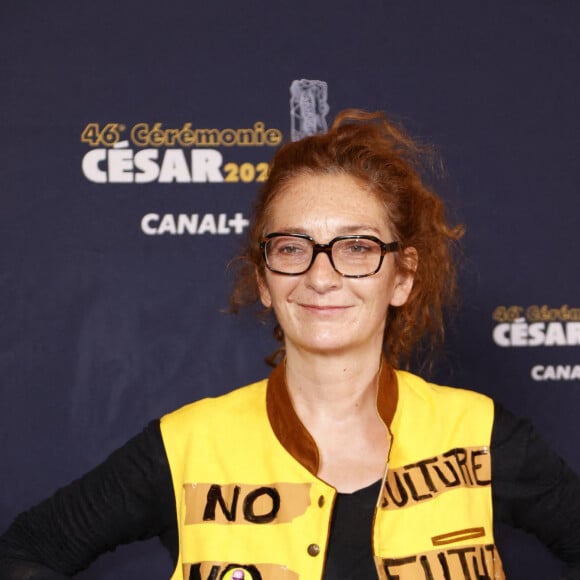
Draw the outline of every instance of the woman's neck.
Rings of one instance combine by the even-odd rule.
[[[377,379],[382,359],[380,352],[369,352],[353,354],[322,355],[289,350],[286,357],[286,380],[289,392],[299,417],[306,412],[311,415],[320,412],[337,416],[347,413],[359,413],[371,408],[376,409],[376,397]]]
[[[320,461],[317,475],[340,491],[349,493],[366,486],[380,478],[383,474],[389,443],[388,432],[377,411],[377,394],[381,357],[380,353],[376,352],[366,357],[324,356],[309,356],[289,351],[286,360],[286,381],[293,406],[298,416],[315,441],[318,448]]]

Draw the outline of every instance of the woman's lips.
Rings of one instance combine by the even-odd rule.
[[[321,314],[326,313],[331,314],[336,312],[340,312],[349,308],[349,306],[337,305],[328,305],[306,304],[300,304],[304,309]]]

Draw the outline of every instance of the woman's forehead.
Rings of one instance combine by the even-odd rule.
[[[284,231],[303,231],[306,227],[319,228],[336,231],[336,235],[360,232],[360,230],[374,230],[375,235],[384,232],[388,225],[388,218],[385,206],[375,193],[371,192],[369,188],[362,186],[358,180],[346,174],[317,174],[315,175],[301,175],[294,178],[275,196],[268,209],[267,223],[269,227],[282,227],[291,228]]]

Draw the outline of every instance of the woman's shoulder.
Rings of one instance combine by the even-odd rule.
[[[259,409],[261,405],[265,405],[267,378],[235,389],[224,394],[213,397],[208,397],[191,402],[161,417],[160,421],[162,427],[169,422],[177,423],[188,422],[200,417],[212,416],[214,421],[221,415],[230,417],[234,414],[240,414],[242,410]]]
[[[493,400],[488,396],[473,389],[468,388],[444,385],[428,381],[420,376],[407,371],[399,370],[395,371],[397,377],[399,393],[400,396],[413,396],[424,399],[445,400],[445,402],[451,404],[455,401],[459,403],[471,404],[494,405]]]

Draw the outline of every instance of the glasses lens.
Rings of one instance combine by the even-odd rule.
[[[267,262],[270,268],[279,272],[291,274],[301,273],[307,269],[310,263],[312,255],[312,244],[309,240],[298,237],[290,236],[277,236],[269,239],[265,247],[265,254]]]
[[[332,249],[332,254],[334,263],[337,270],[344,275],[349,276],[364,276],[375,272],[380,265],[382,253],[380,244],[371,239],[363,238],[354,238],[350,239],[340,239],[335,242]]]

